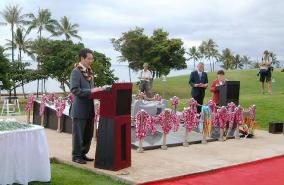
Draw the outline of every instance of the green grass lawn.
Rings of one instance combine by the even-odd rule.
[[[34,182],[28,184],[31,185],[123,185],[126,183],[115,181],[108,177],[100,175],[98,175],[92,172],[84,170],[74,167],[68,165],[55,163],[51,163],[51,168],[52,176],[51,181],[50,183],[46,183]]]
[[[259,77],[257,76],[258,70],[241,70],[225,71],[225,75],[228,80],[240,80],[240,104],[245,108],[254,103],[257,107],[256,112],[256,118],[259,128],[264,129],[268,129],[268,122],[273,120],[280,121],[284,121],[284,73],[277,69],[272,73],[272,79],[276,79],[272,84],[273,88],[272,91],[272,95],[264,94],[264,95],[260,93],[260,86]],[[189,75],[182,75],[184,76],[171,77],[167,78],[166,84],[159,79],[155,79],[153,83],[153,93],[158,93],[168,99],[173,96],[178,96],[181,100],[179,110],[183,110],[183,107],[188,106],[188,101],[191,97],[190,93],[191,89],[188,84],[188,79]],[[208,73],[209,85],[211,85],[211,83],[216,77],[216,73]],[[205,103],[210,99],[211,99],[212,95],[208,88],[206,91]],[[134,93],[138,91],[138,87],[134,84]]]

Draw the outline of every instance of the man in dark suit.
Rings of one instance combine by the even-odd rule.
[[[103,89],[99,88],[94,88],[94,81],[93,79],[94,75],[92,70],[91,65],[94,59],[92,50],[87,49],[82,49],[79,54],[80,60],[79,64],[76,64],[71,74],[70,81],[70,89],[74,97],[74,101],[73,101],[70,114],[72,118],[72,128],[73,126],[72,135],[72,161],[82,164],[86,164],[86,161],[93,161],[93,159],[87,157],[86,155],[89,151],[94,130],[94,105],[93,100],[89,98],[92,93]]]
[[[208,79],[207,74],[208,73],[204,72],[204,63],[200,62],[197,66],[197,70],[191,72],[189,80],[189,84],[192,88],[191,93],[192,97],[201,105],[203,104],[203,100],[205,95],[205,91],[208,85]],[[198,109],[198,113],[200,113],[202,107],[198,106],[197,111]]]

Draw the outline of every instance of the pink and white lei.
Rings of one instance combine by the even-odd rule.
[[[44,93],[43,96],[42,95],[40,106],[39,115],[42,116],[45,110],[45,106],[47,105],[45,105],[47,101],[47,97]]]
[[[250,120],[253,122],[255,122],[255,114],[256,106],[255,105],[251,105],[248,109],[249,114],[250,116]]]
[[[238,125],[238,126],[242,125],[243,121],[243,111],[244,111],[242,107],[239,105],[239,106],[235,108],[235,119]]]
[[[176,96],[175,96],[170,99],[171,101],[171,105],[173,106],[174,110],[177,110],[179,103],[179,98]]]
[[[146,120],[149,119],[150,115],[146,112],[143,110],[140,111],[136,113],[138,114],[135,115],[136,127],[136,137],[140,140],[144,138],[145,136],[146,138],[147,132],[147,128],[148,128]]]
[[[28,100],[28,101],[26,105],[25,110],[26,112],[30,112],[33,106],[34,99],[35,99],[33,94],[30,94]]]
[[[229,128],[233,128],[233,127],[235,120],[235,113],[236,115],[235,110],[236,106],[235,103],[231,102],[232,103],[228,103],[228,107],[227,111],[229,124]]]
[[[226,124],[228,120],[227,110],[225,106],[222,106],[221,109],[218,110],[218,119],[220,128],[222,129],[226,128]]]
[[[193,113],[195,112],[193,111],[189,108],[186,109],[182,112],[184,113],[182,113],[185,126],[185,127],[188,131],[189,132],[191,131],[198,126],[198,120],[197,113]]]
[[[166,110],[160,113],[158,117],[159,117],[160,124],[162,128],[163,132],[163,133],[168,134],[171,129],[173,129],[174,133],[175,132],[178,130],[180,121],[177,115],[175,114],[170,110],[166,109]]]
[[[61,98],[59,98],[56,100],[55,101],[56,114],[58,118],[62,117],[63,113],[64,110],[66,106],[66,102]]]

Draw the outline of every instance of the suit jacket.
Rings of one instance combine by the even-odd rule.
[[[84,78],[84,77],[78,68],[74,68],[71,74],[70,79],[70,89],[72,93],[74,96],[74,100],[72,104],[70,116],[73,118],[84,119],[89,119],[93,117],[94,117],[94,106],[93,99],[88,98],[91,94],[91,90],[94,86],[94,82],[93,79],[89,81]]]
[[[198,84],[201,83],[205,84],[209,82],[208,81],[207,73],[203,72],[202,73],[201,79],[199,76],[198,71],[194,71],[192,72],[191,73],[189,79],[189,84],[192,88],[191,93],[192,97],[200,96],[204,96],[205,94],[205,88],[199,87],[194,87],[194,84]]]

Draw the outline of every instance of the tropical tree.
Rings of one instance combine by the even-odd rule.
[[[233,64],[232,64],[234,69],[243,69],[244,64],[243,63],[242,57],[238,54],[236,54],[233,58]]]
[[[46,30],[51,33],[54,34],[55,26],[57,23],[57,21],[51,17],[51,13],[49,9],[40,9],[39,8],[38,13],[36,17],[33,13],[28,14],[28,15],[31,20],[27,23],[29,23],[28,34],[31,30],[36,29],[37,29],[39,40],[40,43],[42,39],[42,31],[45,30]],[[42,88],[41,90],[43,94],[43,89],[45,89],[45,78],[47,78],[47,76],[46,76],[42,82]],[[39,86],[39,80],[38,78],[37,85],[37,96],[38,98]],[[38,65],[37,69],[39,70],[40,69],[41,61],[39,60],[37,60]]]
[[[27,23],[27,21],[25,21],[25,19],[27,15],[25,14],[21,15],[22,8],[21,8],[17,5],[11,6],[13,5],[9,5],[1,12],[0,13],[1,14],[5,21],[6,22],[1,22],[1,25],[6,25],[6,24],[10,25],[11,33],[11,37],[12,43],[14,42],[14,30],[16,26],[22,25]],[[14,62],[14,45],[12,44],[11,46],[12,52],[12,62]]]
[[[244,65],[246,69],[247,69],[250,64],[251,66],[252,61],[251,61],[250,57],[249,57],[245,55],[244,54],[241,58],[242,62]]]
[[[186,68],[186,64],[184,56],[185,51],[183,47],[183,42],[179,39],[175,38],[169,39],[168,36],[169,34],[161,29],[156,29],[150,37],[145,34],[143,28],[136,27],[135,29],[127,32],[123,33],[121,37],[117,39],[114,38],[111,40],[115,50],[121,52],[120,61],[123,62],[128,62],[130,68],[136,71],[140,70],[142,67],[144,62],[148,62],[150,66],[150,70],[152,71],[154,77],[159,77],[162,75],[167,75],[171,69],[181,69]]]
[[[220,60],[223,64],[222,63],[221,67],[227,70],[229,69],[233,69],[234,65],[233,66],[234,58],[233,54],[229,48],[224,49],[222,52],[222,56],[221,54]]]
[[[201,55],[197,47],[195,46],[194,46],[190,48],[189,49],[187,53],[189,56],[188,60],[192,60],[194,64],[194,68],[195,70],[195,65],[197,61],[201,58]]]
[[[4,48],[0,46],[0,81],[2,81],[3,85],[2,89],[8,89],[11,87],[10,78],[9,80],[8,75],[10,71],[10,63],[8,57],[7,59],[7,55],[4,54]]]
[[[270,51],[270,55],[272,60],[272,64],[276,66],[278,69],[280,66],[280,62],[277,58],[277,55],[275,53],[271,52]]]
[[[61,18],[59,23],[57,22],[56,21],[54,33],[53,35],[55,36],[59,36],[63,35],[65,36],[65,40],[70,40],[71,37],[74,37],[80,40],[81,40],[81,38],[78,34],[78,30],[79,26],[78,24],[73,24],[69,21],[68,17],[65,16]]]

